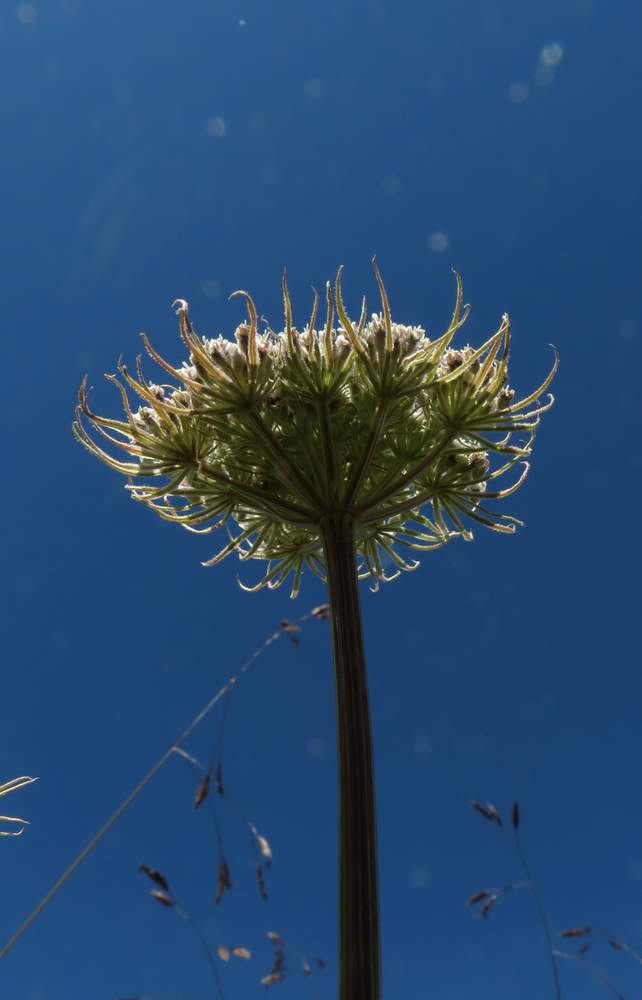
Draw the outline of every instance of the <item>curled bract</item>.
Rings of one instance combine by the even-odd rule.
[[[24,830],[24,826],[28,825],[29,821],[18,817],[6,816],[0,816],[0,823],[8,823],[18,825],[18,829],[0,830],[0,837],[12,837],[21,835]],[[0,797],[33,783],[38,779],[28,776],[22,776],[3,783],[0,787]]]

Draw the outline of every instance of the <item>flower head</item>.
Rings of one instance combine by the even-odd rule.
[[[293,324],[290,296],[283,276],[285,327],[277,334],[268,327],[260,333],[254,301],[246,291],[232,293],[245,299],[249,318],[235,330],[234,339],[198,337],[183,299],[174,303],[188,356],[178,368],[167,363],[142,334],[146,350],[172,380],[172,384],[149,383],[138,358],[136,378],[120,363],[120,377],[106,375],[122,395],[123,419],[101,417],[89,409],[86,378],[81,386],[73,433],[90,451],[126,477],[132,498],[188,530],[204,533],[223,527],[229,541],[205,565],[213,565],[235,550],[241,560],[260,559],[268,562],[260,583],[245,589],[274,588],[293,575],[292,596],[296,595],[304,566],[325,578],[321,529],[324,519],[337,513],[349,513],[354,523],[360,575],[377,583],[419,566],[412,553],[437,549],[456,535],[470,540],[474,523],[510,534],[520,522],[487,506],[512,494],[524,480],[540,415],[552,405],[552,395],[541,401],[557,369],[557,358],[542,385],[518,400],[507,382],[511,323],[505,314],[497,331],[478,348],[451,346],[467,315],[458,274],[456,303],[450,324],[442,335],[432,340],[422,327],[393,323],[384,284],[373,260],[382,309],[369,319],[364,298],[358,322],[350,319],[343,303],[340,268],[333,292],[327,283],[325,323],[317,327],[319,296],[315,291],[310,319],[300,331]],[[100,447],[84,426],[83,417],[124,457]],[[499,489],[497,480],[521,465],[508,486]],[[130,407],[128,388],[142,401],[137,410]]]

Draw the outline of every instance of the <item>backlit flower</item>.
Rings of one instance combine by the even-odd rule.
[[[436,549],[457,535],[470,540],[475,523],[509,534],[521,522],[493,508],[523,483],[540,415],[552,405],[552,396],[541,399],[553,379],[558,359],[539,388],[520,397],[508,384],[510,321],[505,314],[497,331],[478,348],[452,345],[467,316],[458,274],[456,304],[448,330],[432,339],[422,327],[393,322],[384,285],[373,261],[382,310],[368,319],[365,298],[358,321],[350,319],[343,304],[340,269],[333,293],[327,284],[325,322],[317,327],[319,298],[316,292],[309,321],[300,330],[294,326],[287,284],[283,278],[285,329],[259,331],[255,306],[247,291],[233,293],[246,299],[248,319],[235,330],[234,339],[199,337],[193,328],[184,299],[174,303],[188,356],[179,368],[168,364],[142,334],[146,350],[171,380],[171,384],[150,383],[137,362],[137,378],[119,364],[120,377],[106,376],[120,391],[125,416],[118,420],[97,415],[88,406],[86,379],[81,386],[74,433],[93,454],[127,477],[131,497],[167,519],[198,533],[223,528],[228,541],[205,565],[213,565],[235,550],[241,560],[258,559],[268,562],[264,575],[252,589],[277,586],[292,576],[292,596],[296,595],[304,567],[325,578],[321,525],[328,516],[344,512],[353,519],[360,577],[370,577],[375,585],[419,566],[415,554]],[[85,416],[112,448],[101,447],[83,425]],[[142,404],[132,409],[128,388]]]

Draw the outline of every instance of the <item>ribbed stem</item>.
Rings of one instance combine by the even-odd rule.
[[[339,802],[339,1000],[380,1000],[380,956],[375,791],[371,725],[354,541],[354,525],[350,515],[332,514],[325,517],[322,526],[331,613],[334,659],[337,725]]]

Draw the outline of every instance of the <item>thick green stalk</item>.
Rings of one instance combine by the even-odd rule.
[[[380,952],[374,766],[366,668],[357,577],[353,519],[347,513],[328,514],[323,520],[322,528],[331,614],[335,673],[339,798],[339,1000],[380,1000]]]

